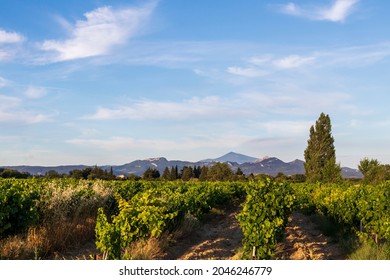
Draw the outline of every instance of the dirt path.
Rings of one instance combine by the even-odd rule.
[[[313,223],[311,217],[295,211],[290,217],[287,225],[285,231],[286,238],[282,243],[278,244],[277,249],[276,259],[305,260],[329,260],[346,259],[339,244],[332,242],[331,238],[326,236],[319,230],[317,225]]]
[[[211,216],[207,222],[196,229],[188,235],[176,241],[167,251],[163,259],[180,259],[184,260],[211,259],[216,259],[221,260],[232,259],[238,248],[242,246],[241,241],[243,236],[240,228],[238,222],[235,217],[240,211],[240,206],[236,203],[235,205],[227,207],[222,214]],[[329,260],[346,259],[342,251],[339,244],[332,242],[331,238],[326,236],[319,230],[317,225],[312,221],[312,217],[304,215],[298,212],[294,212],[290,217],[285,230],[285,240],[277,245],[277,251],[274,259],[297,260]]]
[[[212,259],[223,260],[234,259],[238,249],[242,246],[242,240],[243,236],[237,220],[235,217],[241,210],[240,202],[229,202],[221,209],[214,211],[207,216],[205,222],[196,227],[190,232],[182,237],[172,241],[171,245],[156,259],[179,260],[205,260]],[[277,245],[275,259],[288,260],[330,260],[345,259],[339,244],[332,242],[331,238],[324,235],[313,221],[312,217],[304,215],[298,212],[294,212],[290,217],[285,230],[285,240]],[[56,256],[55,259],[90,259],[90,256],[97,252],[95,245],[92,243],[88,243],[77,251],[71,251],[66,254]]]
[[[163,259],[179,260],[201,260],[214,259],[223,260],[230,259],[236,254],[236,250],[241,247],[242,233],[238,222],[235,217],[240,212],[241,208],[238,203],[228,203],[222,210],[220,214],[210,214],[206,222],[192,232],[187,236],[175,241],[175,242],[167,251]]]

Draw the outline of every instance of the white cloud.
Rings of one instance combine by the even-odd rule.
[[[156,2],[154,1],[143,7],[139,8],[133,8],[117,9],[107,6],[99,8],[84,14],[86,19],[77,21],[71,31],[70,38],[63,40],[47,40],[41,45],[41,49],[47,51],[54,51],[56,54],[53,61],[62,61],[83,58],[108,54],[116,46],[125,44],[130,38],[135,36],[141,29],[155,7]]]
[[[22,99],[15,97],[11,97],[3,95],[0,95],[0,123],[20,123],[31,124],[45,122],[49,121],[49,117],[41,113],[35,113],[24,109],[22,105]]]
[[[313,124],[312,121],[288,121],[285,120],[281,121],[271,121],[263,123],[260,123],[259,126],[265,129],[269,133],[273,135],[288,135],[290,136],[294,134],[307,134],[311,125]]]
[[[272,74],[276,70],[281,69],[285,70],[294,68],[298,68],[313,63],[316,57],[312,56],[288,55],[290,56],[279,58],[275,58],[271,56],[257,57],[250,57],[247,61],[250,65],[246,67],[231,66],[225,70],[230,74],[251,78],[261,77],[266,76]]]
[[[9,82],[4,78],[2,77],[0,77],[0,88],[7,86]],[[0,61],[1,59],[1,54],[0,56]]]
[[[272,60],[272,56],[270,55],[266,55],[264,56],[256,56],[249,58],[248,62],[251,64],[259,66],[266,64],[271,60]]]
[[[334,4],[331,7],[320,10],[319,13],[318,18],[321,19],[336,22],[344,21],[348,15],[352,12],[352,8],[357,4],[358,0],[336,0]]]
[[[230,114],[240,114],[240,108],[234,107],[235,103],[231,103],[226,99],[214,96],[209,96],[201,98],[196,97],[186,100],[175,102],[146,100],[138,101],[131,105],[118,107],[113,109],[102,107],[98,109],[95,114],[84,117],[85,119],[100,120],[126,119],[137,120],[156,120],[166,119],[177,120],[186,119],[194,117],[203,118],[211,117],[216,118],[226,117]]]
[[[281,11],[281,12],[292,15],[296,15],[297,16],[302,14],[302,11],[296,4],[292,3],[287,3],[289,4],[282,5],[280,9]]]
[[[8,32],[4,30],[0,29],[0,44],[11,44],[20,43],[24,41],[24,37],[20,34],[15,32]]]
[[[15,32],[8,32],[4,30],[0,29],[0,61],[8,60],[9,59],[14,55],[15,51],[15,45],[23,42],[24,41],[24,37],[20,34]]]
[[[250,78],[259,77],[267,75],[267,72],[261,70],[257,68],[253,67],[244,68],[240,67],[232,66],[233,67],[228,67],[227,70],[228,73],[236,75]]]
[[[250,92],[242,94],[241,98],[245,100],[248,104],[252,104],[252,112],[256,107],[264,114],[276,114],[280,116],[283,115],[291,117],[294,116],[310,116],[323,111],[328,112],[345,111],[352,112],[352,109],[356,110],[351,103],[352,97],[348,94],[345,93],[325,92],[318,91],[314,93],[299,87],[294,88],[294,87],[288,85],[284,88],[279,88],[280,91],[285,92],[284,94],[276,94],[268,93],[268,94],[256,92]]]
[[[282,69],[286,69],[295,68],[312,63],[315,59],[314,57],[304,57],[297,55],[291,55],[284,58],[277,60],[276,60],[273,62],[276,67]]]
[[[172,140],[168,139],[137,139],[130,137],[124,137],[116,136],[104,139],[90,138],[78,138],[66,140],[66,143],[82,146],[94,147],[98,149],[102,149],[112,151],[122,151],[141,150],[148,151],[147,153],[153,152],[155,156],[160,151],[166,153],[170,153],[173,151],[185,151],[199,149],[232,149],[241,145],[251,140],[251,137],[234,134],[223,134],[215,137],[211,136],[191,137],[186,137],[179,139]]]
[[[25,96],[32,99],[38,99],[44,97],[47,93],[46,89],[41,87],[31,86],[29,86],[25,92]]]
[[[360,0],[334,0],[330,6],[318,6],[303,8],[291,2],[280,7],[280,11],[283,13],[295,16],[303,17],[308,18],[314,20],[322,20],[336,22],[342,22],[352,13],[353,9]]]

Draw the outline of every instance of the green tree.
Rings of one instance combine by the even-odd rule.
[[[31,176],[28,172],[20,172],[16,170],[10,169],[2,169],[0,173],[0,177],[5,178],[27,178]]]
[[[143,174],[143,179],[148,180],[156,179],[160,177],[160,174],[158,170],[156,169],[148,168]]]
[[[162,178],[165,180],[171,180],[171,173],[168,167],[166,167],[163,172]]]
[[[208,166],[205,165],[201,167],[200,175],[199,176],[199,180],[202,181],[207,181],[208,177],[208,174],[209,170]]]
[[[201,173],[201,166],[194,166],[194,176],[195,178],[199,178]]]
[[[210,167],[208,174],[208,179],[211,181],[228,181],[232,179],[234,174],[228,163],[223,163],[217,162],[217,163]]]
[[[192,167],[188,166],[184,166],[182,171],[181,174],[181,179],[184,181],[189,181],[190,179],[194,177],[194,172]]]
[[[55,170],[50,170],[46,172],[45,177],[53,179],[55,178],[59,178],[64,177]]]
[[[341,180],[341,168],[339,164],[336,164],[336,160],[334,143],[334,139],[331,132],[331,122],[329,116],[321,113],[314,126],[311,126],[310,131],[310,135],[307,148],[304,152],[305,162],[304,166],[305,168],[305,174],[308,182],[336,182]]]
[[[380,164],[380,162],[376,159],[371,159],[365,158],[360,161],[360,162],[358,166],[359,171],[363,174],[364,178],[363,179],[363,183],[368,184],[378,184],[384,181],[386,176],[386,167]]]

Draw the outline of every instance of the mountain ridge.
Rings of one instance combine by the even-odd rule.
[[[274,176],[280,173],[287,175],[304,174],[304,161],[297,159],[290,162],[285,162],[275,157],[269,157],[257,158],[233,152],[228,153],[215,159],[206,159],[195,162],[178,160],[169,160],[164,157],[149,158],[141,160],[137,160],[120,165],[104,165],[99,167],[103,169],[108,170],[112,168],[115,175],[128,175],[132,174],[140,176],[149,168],[156,169],[162,174],[166,167],[171,168],[177,166],[180,171],[185,166],[210,166],[218,162],[227,162],[235,172],[239,167],[245,175],[254,174],[266,174]],[[0,167],[6,169],[13,169],[22,172],[27,172],[33,175],[43,175],[50,170],[54,170],[61,174],[66,174],[75,169],[83,169],[95,166],[81,165],[42,166],[35,166],[21,165],[19,166],[6,166]],[[358,170],[347,167],[342,167],[342,174],[344,178],[362,178],[362,174]]]

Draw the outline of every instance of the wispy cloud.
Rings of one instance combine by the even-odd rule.
[[[285,85],[285,88],[281,87],[277,90],[283,93],[270,93],[252,92],[244,93],[240,96],[249,104],[253,104],[253,112],[256,107],[261,110],[264,114],[269,114],[281,116],[309,116],[317,114],[322,111],[331,112],[345,111],[352,112],[351,108],[354,106],[352,102],[353,100],[351,95],[346,93],[330,92],[322,91],[312,92],[307,89],[295,86]]]
[[[280,6],[280,12],[294,16],[308,18],[314,20],[322,20],[334,22],[343,22],[352,12],[359,0],[334,0],[332,4],[328,6],[318,6],[302,7],[292,2],[284,5]]]
[[[0,88],[7,86],[9,83],[6,79],[0,76]]]
[[[85,116],[84,119],[97,120],[112,120],[119,119],[142,120],[159,120],[164,119],[179,120],[183,120],[195,117],[200,118],[219,118],[228,116],[229,114],[236,114],[245,113],[235,104],[231,103],[226,99],[214,96],[208,96],[206,97],[194,97],[190,99],[175,102],[165,101],[145,100],[137,101],[132,104],[111,109],[112,108],[100,107],[93,115]]]
[[[155,154],[162,150],[165,153],[170,153],[173,151],[185,151],[199,149],[232,149],[249,141],[253,138],[246,136],[230,133],[224,133],[226,134],[215,136],[187,137],[172,140],[168,139],[140,139],[129,137],[114,136],[107,138],[77,138],[66,140],[66,143],[75,145],[93,147],[99,149],[114,151],[135,150],[151,151]]]
[[[24,37],[20,34],[16,32],[8,32],[4,30],[0,29],[0,45],[3,44],[11,44],[20,43],[24,41]]]
[[[266,92],[254,91],[237,93],[223,97],[207,96],[209,97],[193,97],[190,99],[177,101],[140,100],[127,105],[116,106],[116,105],[100,107],[92,114],[82,117],[84,121],[134,120],[132,121],[166,120],[170,121],[170,124],[179,124],[190,121],[195,120],[199,123],[206,121],[211,121],[214,123],[224,123],[229,122],[236,125],[242,120],[249,122],[256,120],[264,123],[270,118],[275,116],[291,118],[291,116],[297,116],[304,117],[315,115],[322,111],[331,112],[348,111],[353,112],[353,101],[351,95],[344,93],[321,91],[312,92],[307,89],[297,86],[293,87],[286,84],[284,88],[280,87],[278,90]],[[280,131],[288,131],[285,125]],[[270,132],[269,127],[260,127],[265,129]],[[294,131],[297,126],[292,125]]]
[[[244,67],[231,66],[233,67],[228,67],[227,70],[228,73],[240,76],[252,78],[259,77],[267,75],[267,72],[263,71],[260,69],[253,67],[242,68]]]
[[[2,29],[0,29],[0,61],[8,60],[9,59],[14,55],[15,51],[15,50],[14,46],[22,43],[26,39],[22,35],[16,32],[9,32]]]
[[[296,68],[312,63],[315,59],[315,57],[304,57],[297,55],[291,55],[278,60],[276,60],[274,61],[274,65],[278,68],[283,69],[287,69]]]
[[[5,95],[0,95],[0,123],[18,123],[31,124],[45,122],[49,121],[49,116],[45,115],[46,114],[32,112],[23,108],[22,103],[23,100],[20,98],[7,96]]]
[[[295,68],[299,68],[311,64],[315,61],[316,57],[314,56],[288,55],[284,57],[276,58],[272,56],[258,57],[252,57],[247,60],[248,66],[245,67],[233,66],[227,68],[226,72],[230,74],[241,76],[249,78],[253,78],[266,76],[272,73],[277,70],[286,70]]]
[[[47,94],[47,90],[44,88],[42,87],[30,86],[26,89],[25,94],[25,96],[32,99],[38,99],[43,97]]]
[[[270,121],[262,123],[259,124],[260,127],[265,129],[266,131],[272,135],[286,135],[286,132],[288,132],[288,135],[305,134],[309,131],[310,126],[312,125],[312,121],[289,121],[287,120],[279,121],[275,120],[277,121]]]
[[[62,40],[46,40],[41,45],[41,49],[45,51],[52,51],[55,55],[51,59],[54,61],[63,61],[102,55],[108,54],[116,46],[123,45],[131,38],[138,34],[151,14],[156,5],[157,1],[153,1],[142,7],[134,8],[115,9],[109,6],[104,6],[84,14],[86,20],[80,20],[75,23],[70,31],[70,35],[68,39]],[[67,29],[70,29],[70,24],[67,24]]]

